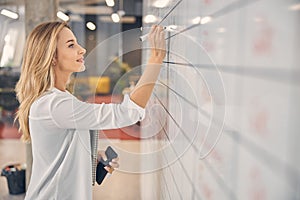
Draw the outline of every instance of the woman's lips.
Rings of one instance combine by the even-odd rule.
[[[84,59],[82,58],[81,58],[77,60],[77,62],[84,63]]]

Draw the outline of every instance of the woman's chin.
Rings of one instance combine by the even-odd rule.
[[[82,72],[86,70],[86,69],[85,65],[82,65],[78,72]]]

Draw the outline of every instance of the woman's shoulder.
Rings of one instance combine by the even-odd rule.
[[[56,88],[51,88],[45,92],[38,98],[34,101],[33,105],[47,104],[51,104],[54,101],[60,101],[58,100],[73,98],[73,95],[66,91],[61,91]]]
[[[43,113],[43,114],[51,112],[51,107],[52,107],[61,102],[66,100],[70,100],[75,97],[74,96],[68,92],[64,92],[59,90],[55,88],[52,88],[43,93],[43,94],[32,103],[30,110],[31,115],[33,116],[33,113],[37,114],[38,112],[39,114]]]

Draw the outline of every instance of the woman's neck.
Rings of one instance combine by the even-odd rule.
[[[55,87],[60,90],[63,91],[65,91],[71,75],[71,73],[65,74],[61,72],[60,74],[55,74]]]

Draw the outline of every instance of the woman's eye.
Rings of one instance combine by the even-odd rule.
[[[74,47],[74,44],[71,44],[67,47],[72,48]]]

